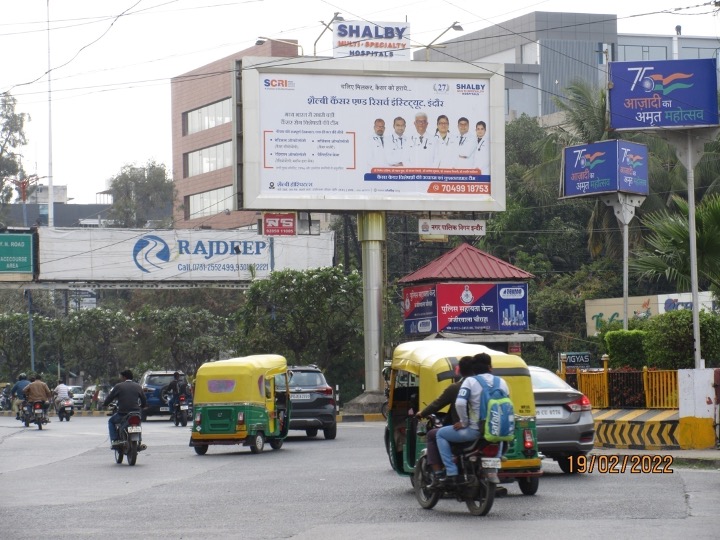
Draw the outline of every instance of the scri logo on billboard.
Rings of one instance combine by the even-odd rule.
[[[264,79],[263,83],[266,88],[273,89],[295,89],[295,82],[291,80],[287,79]]]

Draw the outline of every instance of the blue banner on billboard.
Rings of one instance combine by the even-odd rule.
[[[570,197],[585,196],[618,191],[643,195],[647,195],[649,191],[648,153],[645,145],[618,140],[609,140],[564,148],[563,171],[563,188],[562,197]]]
[[[415,334],[432,333],[437,332],[437,309],[435,285],[421,285],[419,286],[407,287],[403,289],[403,306],[405,334]]]
[[[707,59],[623,62],[610,62],[609,67],[609,91],[610,127],[617,130],[628,129],[632,130],[713,126],[718,124],[718,107],[716,59]]]

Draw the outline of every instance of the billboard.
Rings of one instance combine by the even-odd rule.
[[[565,147],[563,155],[561,197],[578,197],[618,191],[628,193],[647,195],[649,191],[648,154],[646,145],[618,140],[608,140],[599,142],[569,147]]]
[[[267,277],[272,270],[289,269],[301,270],[320,267],[333,266],[334,232],[322,233],[318,236],[266,237],[251,231],[158,230],[102,229],[57,229],[44,227],[39,229],[39,280],[44,281],[131,281],[142,282],[165,281],[238,281]]]
[[[245,208],[299,210],[332,210],[501,211],[505,209],[504,142],[504,96],[503,65],[489,64],[397,62],[359,59],[319,60],[251,58],[242,59],[243,146],[242,189]]]
[[[528,306],[527,283],[440,283],[433,285],[407,287],[403,289],[404,305],[405,333],[409,335],[436,332],[446,332],[521,331],[528,329]]]
[[[369,57],[387,60],[411,60],[410,25],[406,22],[381,22],[369,23],[365,21],[336,21],[333,25],[333,58],[355,58]]]
[[[718,124],[718,108],[716,58],[655,61],[609,62],[609,92],[610,125],[613,130],[632,130],[713,126]]]

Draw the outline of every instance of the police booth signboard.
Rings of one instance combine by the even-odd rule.
[[[571,197],[586,196],[612,192],[620,192],[647,195],[649,190],[648,154],[646,145],[620,140],[608,140],[589,144],[566,147],[563,154],[563,179],[561,197]]]
[[[713,126],[718,124],[716,59],[692,59],[657,61],[609,62],[609,90],[610,126],[616,130],[632,130]]]

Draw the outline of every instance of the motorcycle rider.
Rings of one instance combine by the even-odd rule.
[[[71,397],[70,394],[69,387],[65,384],[63,380],[60,380],[59,384],[54,388],[53,393],[55,396],[55,404],[56,410],[60,406],[61,402]]]
[[[141,386],[132,380],[133,376],[132,371],[128,370],[124,370],[120,374],[123,380],[114,386],[103,402],[103,406],[106,407],[112,402],[117,400],[117,407],[116,411],[108,420],[109,437],[111,442],[111,448],[120,444],[117,426],[126,415],[131,412],[140,412],[142,408],[147,408],[147,401]]]
[[[177,404],[179,395],[187,393],[187,384],[185,380],[181,380],[181,376],[179,372],[173,372],[173,380],[161,389],[161,395],[165,395],[171,393],[169,402],[168,403],[171,416],[174,412],[175,405]]]
[[[35,380],[26,386],[23,390],[26,400],[31,403],[38,401],[42,402],[43,413],[45,422],[50,422],[48,415],[48,410],[52,397],[52,393],[47,384],[42,379],[42,375],[38,373],[35,377]]]
[[[16,419],[20,420],[20,407],[24,399],[24,394],[23,392],[24,388],[30,384],[25,373],[20,373],[17,382],[13,386],[10,392],[10,396],[12,401],[12,409],[16,414]]]

